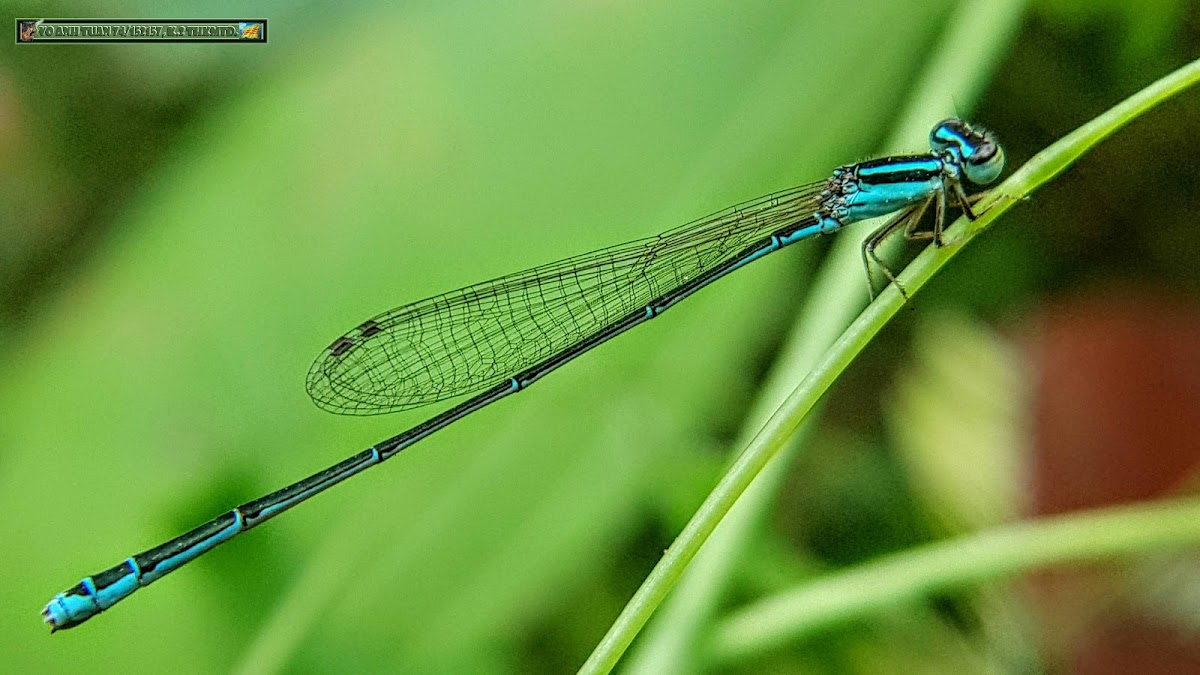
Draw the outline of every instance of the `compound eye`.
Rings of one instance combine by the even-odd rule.
[[[969,180],[978,185],[984,185],[995,181],[1003,170],[1005,162],[1003,150],[999,145],[990,140],[985,139],[982,143],[974,147],[963,164],[963,170]]]
[[[971,137],[976,135],[963,120],[956,118],[950,118],[938,123],[932,130],[930,134],[930,146],[938,154],[952,148],[961,153]]]
[[[995,181],[1003,170],[1005,161],[1003,150],[988,133],[976,130],[959,118],[949,118],[937,124],[930,133],[930,144],[934,153],[944,157],[960,166],[967,179],[978,185],[984,185]]]
[[[989,141],[986,141],[975,148],[975,151],[966,160],[973,164],[980,165],[986,163],[994,157],[997,151],[997,145]]]

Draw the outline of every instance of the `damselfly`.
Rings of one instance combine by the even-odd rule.
[[[242,505],[178,537],[87,578],[53,598],[41,613],[54,630],[75,626],[214,547],[384,460],[465,416],[524,388],[573,358],[643,322],[737,268],[801,239],[835,231],[856,221],[897,213],[865,241],[862,252],[869,283],[873,263],[894,283],[896,279],[876,255],[876,248],[887,236],[902,230],[908,239],[932,239],[940,246],[949,205],[975,218],[964,185],[983,186],[996,181],[1004,166],[1003,150],[987,132],[973,129],[960,119],[948,119],[932,128],[929,153],[888,157],[840,167],[826,180],[792,188],[749,201],[655,236],[585,254],[429,298],[375,316],[330,343],[309,370],[306,389],[318,406],[338,414],[369,415],[400,411],[473,393],[468,399],[406,431],[282,489]],[[917,230],[931,204],[935,208],[931,231]]]

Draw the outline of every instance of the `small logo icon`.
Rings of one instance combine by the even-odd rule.
[[[262,32],[263,24],[256,22],[239,22],[239,38],[242,40],[260,40]]]
[[[20,21],[18,31],[18,42],[33,42],[38,26],[40,26],[43,20],[35,21]]]

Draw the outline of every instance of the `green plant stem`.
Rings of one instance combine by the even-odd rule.
[[[620,614],[583,666],[581,673],[602,673],[610,671],[726,513],[767,463],[776,454],[829,387],[877,333],[906,303],[894,284],[885,289],[844,332],[739,455]],[[951,246],[926,248],[898,278],[910,294],[914,294],[968,242],[989,226],[998,216],[1070,165],[1075,159],[1128,122],[1200,80],[1200,61],[1196,61],[1166,76],[1112,108],[1036,155],[976,206],[982,216],[970,222],[960,218],[946,233]]]
[[[1124,555],[1200,545],[1200,499],[1191,498],[1142,505],[1111,508],[1008,525],[961,538],[895,554],[779,594],[739,610],[718,625],[712,643],[712,656],[723,662],[761,652],[850,617],[857,617],[930,595],[996,579],[1011,577],[1035,568],[1072,563],[1089,563]]]
[[[709,633],[732,570],[738,565],[747,542],[759,532],[762,520],[769,512],[791,465],[805,445],[804,437],[820,414],[813,414],[755,479],[716,528],[622,665],[625,672],[651,675],[694,671],[692,660],[703,651],[696,646]],[[1022,17],[1025,0],[958,3],[897,116],[884,152],[895,155],[926,143],[931,122],[948,116],[950,102],[971,107],[1010,44]],[[861,246],[873,227],[866,222],[853,231],[840,233],[809,285],[809,291],[770,373],[764,378],[755,401],[742,426],[737,445],[746,444],[775,409],[780,406],[795,383],[806,374],[867,302],[860,262]],[[990,27],[982,35],[978,28],[982,25]]]

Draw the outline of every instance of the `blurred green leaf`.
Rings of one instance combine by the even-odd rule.
[[[887,400],[888,425],[899,451],[904,453],[914,492],[923,498],[930,513],[947,534],[959,534],[1014,520],[1022,512],[1030,426],[1025,416],[1030,408],[1031,384],[1018,355],[997,336],[962,316],[943,312],[923,316],[917,323],[913,352],[916,358],[900,371],[895,393]]]

